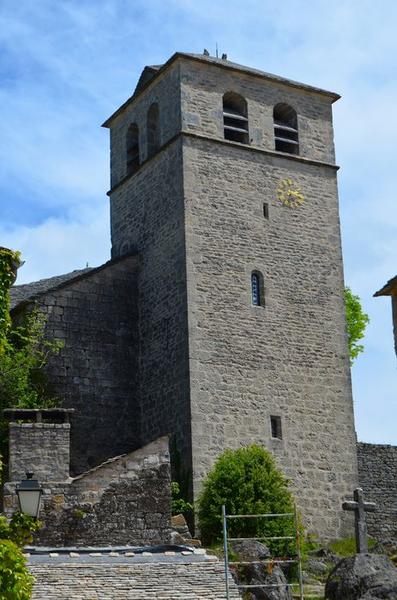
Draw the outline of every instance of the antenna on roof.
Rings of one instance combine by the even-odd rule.
[[[216,41],[216,58],[219,58],[218,53],[218,45]]]

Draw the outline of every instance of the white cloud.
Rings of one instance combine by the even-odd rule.
[[[110,249],[108,215],[108,210],[102,209],[85,211],[84,218],[80,220],[76,219],[71,221],[49,218],[36,227],[18,227],[10,231],[0,231],[1,245],[21,251],[25,264],[18,273],[18,285],[43,278],[65,273],[78,269],[85,268],[87,263],[91,266],[97,266],[110,259]]]

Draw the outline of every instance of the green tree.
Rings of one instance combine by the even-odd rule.
[[[288,480],[276,467],[272,455],[262,447],[254,445],[233,450],[227,450],[223,452],[206,478],[198,503],[198,514],[201,533],[204,543],[212,543],[222,540],[222,504],[226,506],[227,514],[282,514],[294,512],[294,503],[292,495],[288,488]],[[228,521],[230,537],[295,536],[294,517],[280,517],[282,518],[234,519]],[[280,555],[293,554],[295,550],[295,543],[280,541],[268,543],[273,553]]]
[[[363,352],[364,346],[358,343],[360,340],[364,338],[365,330],[370,320],[368,315],[363,310],[359,296],[353,294],[350,288],[346,287],[344,292],[346,312],[349,352],[350,356],[350,364],[352,365],[359,354]]]

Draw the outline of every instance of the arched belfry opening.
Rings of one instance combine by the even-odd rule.
[[[247,103],[244,97],[234,92],[226,92],[223,97],[223,113],[224,135],[225,139],[246,144],[249,143]]]
[[[153,103],[149,108],[147,115],[147,157],[149,158],[155,154],[158,150],[160,146],[160,134],[159,111],[159,107],[157,103]]]
[[[293,154],[299,154],[298,124],[296,111],[290,106],[284,103],[280,103],[275,106],[273,111],[274,125],[275,147],[277,151]]]
[[[126,144],[127,166],[127,174],[129,175],[135,173],[138,169],[140,165],[139,137],[139,129],[136,123],[134,123],[129,126],[127,133]]]

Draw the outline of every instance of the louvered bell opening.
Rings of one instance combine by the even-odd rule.
[[[273,114],[274,122],[275,150],[278,151],[293,154],[299,154],[299,147],[298,128],[296,111],[290,106],[284,103],[279,103],[274,108]]]
[[[298,130],[295,128],[275,121],[275,149],[278,151],[290,153],[295,154],[299,154]]]
[[[224,135],[225,139],[232,141],[248,144],[249,140],[248,131],[248,118],[231,108],[225,106],[223,111],[224,129]]]

